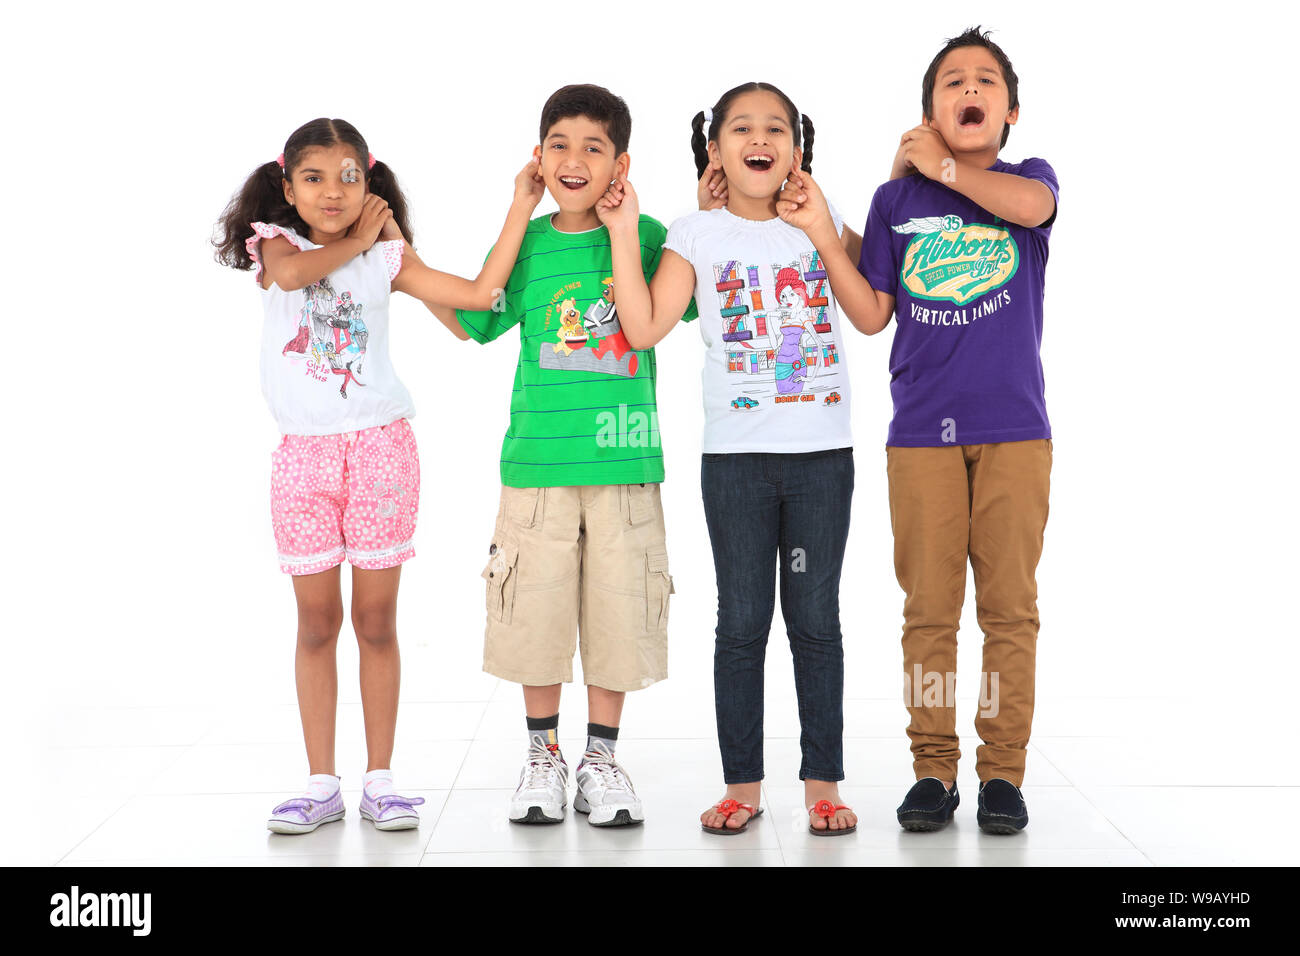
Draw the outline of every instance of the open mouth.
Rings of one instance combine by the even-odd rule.
[[[333,207],[321,209],[323,213],[328,216],[335,216],[341,213],[342,210],[338,208],[331,208]]]
[[[745,157],[744,162],[747,167],[752,170],[765,172],[771,169],[774,163],[774,157],[766,153],[759,152]]]
[[[574,191],[580,190],[588,184],[588,180],[584,178],[575,176],[561,176],[557,178],[559,182],[564,188]]]
[[[981,107],[973,105],[967,105],[962,108],[958,115],[958,125],[962,128],[972,128],[977,127],[983,123],[985,118],[985,112]]]

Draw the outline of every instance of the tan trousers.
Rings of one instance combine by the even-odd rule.
[[[905,699],[916,778],[955,779],[960,752],[956,730],[955,689],[958,629],[965,595],[967,558],[973,567],[978,622],[984,633],[982,676],[975,727],[983,743],[976,750],[978,779],[1002,778],[1021,786],[1034,706],[1035,654],[1039,626],[1035,572],[1041,553],[1048,510],[1052,441],[1042,440],[935,447],[887,447],[890,506],[896,574],[905,593],[903,642]]]

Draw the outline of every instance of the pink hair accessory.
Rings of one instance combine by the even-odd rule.
[[[277,158],[277,162],[279,166],[283,169],[285,166],[285,157],[283,151]]]
[[[373,169],[376,162],[376,160],[373,153],[368,153],[368,169]]]

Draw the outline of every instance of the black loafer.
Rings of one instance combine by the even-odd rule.
[[[897,811],[898,822],[905,830],[919,832],[938,831],[950,822],[960,800],[955,780],[951,790],[946,790],[938,778],[926,777],[916,783],[909,791]]]
[[[1025,828],[1029,819],[1026,805],[1020,790],[1006,779],[996,778],[980,784],[978,799],[977,822],[982,831],[992,834],[1013,834]]]

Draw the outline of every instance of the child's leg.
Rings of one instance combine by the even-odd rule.
[[[367,745],[367,771],[391,768],[400,684],[400,657],[396,632],[396,607],[401,566],[379,570],[353,569],[352,620],[359,647],[361,693]]]
[[[298,701],[311,774],[335,774],[335,723],[337,691],[336,647],[343,619],[339,565],[315,574],[293,576],[293,582],[298,611],[298,626],[295,668]]]
[[[715,713],[725,781],[728,785],[757,783],[764,778],[763,751],[764,666],[767,641],[775,604],[775,567],[779,538],[779,496],[765,469],[772,456],[743,454],[705,455],[702,460],[701,480],[704,509],[713,555],[718,594],[714,663]]]
[[[418,449],[413,431],[404,418],[390,424],[346,434],[344,480],[347,502],[343,517],[343,533],[348,561],[353,565],[352,621],[359,648],[360,684],[368,750],[367,770],[390,769],[400,684],[400,659],[396,631],[396,608],[401,564],[414,556],[413,537],[418,517],[420,478]]]
[[[792,652],[801,728],[802,763],[798,776],[805,781],[805,803],[808,807],[824,799],[840,806],[837,782],[843,779],[843,652],[839,610],[840,577],[849,528],[854,476],[853,450],[845,448],[812,455],[792,456],[782,459],[782,500],[780,526],[781,605]],[[842,829],[856,825],[856,815],[846,807],[828,818],[817,816],[811,824],[817,829]]]
[[[980,704],[974,725],[983,742],[977,749],[977,772],[981,781],[1002,778],[1019,787],[1023,780],[1034,702],[1036,643],[1039,625],[1035,571],[1041,554],[1047,518],[1052,451],[1050,439],[975,445],[972,467],[971,557],[974,573],[978,621],[985,634]]]
[[[526,711],[526,716],[530,718],[546,718],[558,714],[561,698],[562,684],[539,686],[522,685]]]
[[[485,579],[487,622],[484,645],[484,671],[522,685],[529,745],[518,786],[510,802],[509,820],[523,824],[559,823],[564,817],[569,771],[554,736],[561,699],[561,684],[572,679],[572,663],[578,620],[581,523],[577,487],[518,488],[503,485],[494,533],[488,546],[488,559],[481,576]]]
[[[599,724],[615,728],[619,726],[626,693],[621,691],[612,691],[592,685],[588,685],[588,718],[591,723]]]
[[[889,491],[896,575],[905,593],[903,639],[906,704],[911,719],[907,731],[911,742],[916,780],[934,776],[949,784],[955,780],[960,751],[956,731],[955,701],[950,691],[955,686],[958,630],[964,597],[970,534],[970,493],[967,466],[962,445],[920,448],[887,446]]]
[[[582,761],[576,770],[574,808],[585,815],[592,826],[634,825],[644,821],[644,808],[620,760],[614,757],[626,691],[647,687],[667,676],[667,631],[672,590],[660,489],[656,482],[584,486],[579,490],[582,517],[579,643],[584,682],[587,686],[589,722]]]
[[[763,757],[764,670],[767,641],[775,605],[775,565],[779,540],[779,499],[774,485],[767,479],[764,462],[771,457],[755,454],[704,454],[701,465],[702,498],[714,563],[718,598],[714,661],[715,716],[727,799],[759,808],[764,774]],[[701,815],[701,824],[709,829],[742,827],[750,818],[748,811],[738,811],[729,818],[711,808]]]

